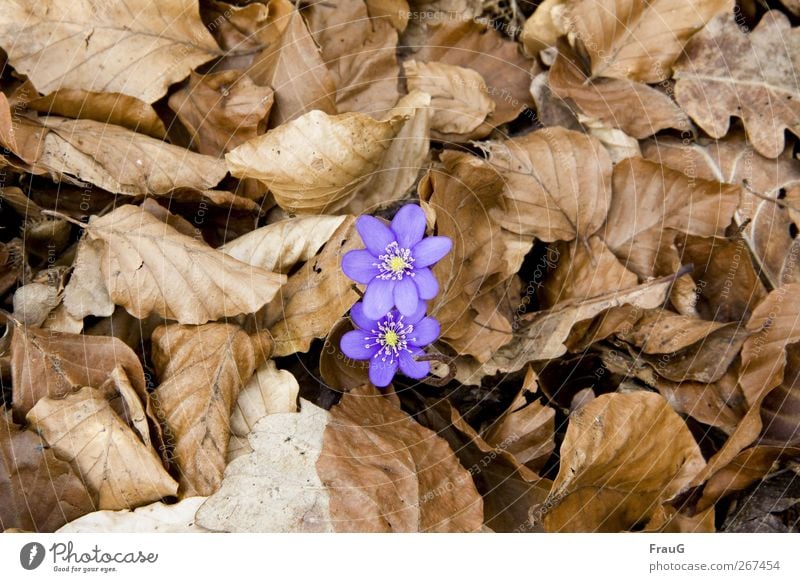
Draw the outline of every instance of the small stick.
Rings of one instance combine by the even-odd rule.
[[[453,358],[450,358],[442,354],[428,354],[415,358],[419,361],[438,361],[448,366],[448,374],[442,378],[437,378],[430,376],[423,380],[427,384],[436,387],[443,387],[455,377],[456,371],[456,365]]]

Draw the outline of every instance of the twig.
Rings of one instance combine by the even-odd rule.
[[[443,387],[455,377],[457,368],[453,358],[449,358],[443,354],[427,354],[416,358],[419,361],[438,361],[448,366],[448,374],[441,378],[437,378],[430,376],[423,380],[426,384],[436,387]]]

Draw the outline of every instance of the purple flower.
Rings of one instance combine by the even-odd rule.
[[[377,320],[366,316],[363,302],[357,302],[351,309],[351,318],[358,328],[343,335],[340,342],[340,347],[345,355],[356,360],[369,360],[369,376],[372,383],[378,387],[388,386],[399,368],[402,373],[411,378],[420,379],[426,376],[431,369],[428,361],[417,361],[413,358],[423,354],[422,348],[438,338],[440,331],[440,326],[434,318],[425,316],[426,304],[421,301],[412,315],[406,317],[393,309]]]
[[[365,316],[375,320],[381,318],[394,307],[405,316],[410,316],[416,312],[420,302],[434,298],[438,292],[438,284],[429,267],[445,256],[451,250],[452,242],[447,236],[424,237],[426,222],[424,213],[418,205],[409,204],[399,209],[390,226],[371,216],[365,215],[357,219],[356,227],[367,249],[350,251],[343,257],[342,268],[347,276],[359,283],[368,285],[363,300]]]

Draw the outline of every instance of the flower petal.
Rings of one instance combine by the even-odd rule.
[[[377,262],[376,257],[366,250],[351,250],[345,254],[342,260],[342,271],[351,279],[362,284],[367,284],[374,279],[380,270],[373,264]]]
[[[421,379],[428,375],[430,371],[430,363],[426,361],[420,362],[416,361],[408,351],[402,351],[399,356],[399,367],[403,374],[414,379]],[[414,355],[422,355],[421,351]]]
[[[342,351],[346,356],[355,360],[367,360],[376,354],[380,347],[374,340],[371,341],[369,337],[364,331],[359,330],[356,330],[345,333],[340,340],[340,347]],[[375,344],[370,347],[366,347],[366,344]]]
[[[429,344],[438,339],[440,332],[440,326],[437,320],[432,317],[425,317],[414,326],[414,329],[408,340],[410,345],[421,347]]]
[[[435,263],[445,256],[452,249],[452,242],[449,237],[441,236],[428,237],[422,240],[415,245],[412,250],[412,255],[415,261],[414,268],[420,268],[429,266]]]
[[[419,301],[417,309],[413,314],[408,316],[404,316],[403,322],[406,324],[415,324],[421,320],[424,317],[427,310],[427,303],[424,301]]]
[[[367,215],[361,215],[356,222],[356,227],[365,245],[370,252],[376,256],[384,253],[387,245],[395,241],[395,236],[391,229],[382,221],[374,217]]]
[[[406,277],[401,280],[397,281],[394,290],[394,302],[399,312],[405,316],[411,316],[415,314],[419,307],[419,296],[416,285],[411,277]]]
[[[402,207],[396,214],[391,224],[391,228],[397,238],[397,242],[401,248],[410,248],[419,242],[424,236],[426,225],[426,220],[424,212],[418,205],[413,204],[409,204]]]
[[[429,268],[415,269],[415,276],[413,279],[417,287],[420,298],[426,300],[432,299],[439,293],[439,286],[435,277]]]
[[[397,281],[375,278],[367,287],[363,300],[363,311],[365,316],[371,319],[379,320],[385,316],[394,305],[394,288]]]
[[[350,314],[352,320],[358,327],[364,330],[373,330],[377,329],[377,320],[367,317],[364,313],[363,302],[357,302],[351,307]]]
[[[370,361],[369,368],[369,377],[372,383],[377,387],[385,387],[390,384],[398,368],[398,362],[394,359],[388,359],[384,361],[378,358],[374,358]]]

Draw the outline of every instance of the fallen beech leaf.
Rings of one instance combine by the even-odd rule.
[[[137,98],[120,93],[96,92],[63,88],[44,96],[33,99],[29,105],[32,109],[48,115],[57,115],[77,119],[88,119],[109,125],[120,125],[130,130],[146,134],[155,138],[164,139],[168,135],[165,126],[151,105]]]
[[[245,263],[278,273],[288,273],[295,265],[313,258],[347,218],[346,216],[319,215],[293,218],[268,225],[252,231],[225,244],[219,250]]]
[[[392,24],[386,19],[374,18],[365,2],[356,0],[338,4],[315,3],[304,10],[311,33],[320,48],[322,60],[330,71],[336,87],[336,107],[339,113],[360,112],[379,118],[394,106],[398,100],[399,68],[396,55],[398,35]]]
[[[174,445],[174,459],[180,472],[181,496],[210,495],[219,488],[225,466],[230,430],[230,419],[241,389],[251,378],[256,366],[253,344],[247,334],[234,324],[211,323],[200,326],[188,326],[173,324],[158,327],[153,334],[153,361],[160,383],[153,395],[155,409],[165,430],[166,440]]]
[[[251,432],[259,420],[271,414],[297,412],[297,399],[299,391],[299,384],[291,372],[277,369],[275,362],[270,360],[258,368],[248,382],[240,391],[230,421],[232,433],[238,436],[245,437]]]
[[[280,38],[275,44],[267,43],[246,72],[257,85],[272,87],[275,100],[271,114],[271,125],[278,127],[296,119],[313,110],[332,115],[337,112],[335,101],[336,88],[334,80],[324,63],[318,49],[299,11],[295,9],[287,2],[271,2],[270,6],[285,4],[279,8],[279,14],[273,22],[281,29]]]
[[[706,133],[715,138],[720,138],[728,132],[731,115],[740,117],[755,150],[769,158],[777,158],[784,151],[784,133],[787,129],[796,135],[800,135],[800,91],[797,86],[795,72],[800,65],[800,33],[792,28],[787,17],[778,10],[770,10],[762,18],[758,26],[749,34],[742,33],[732,13],[714,20],[689,43],[685,54],[675,66],[675,94],[678,102]],[[715,96],[712,100],[707,99],[710,94]]]
[[[582,43],[591,59],[592,77],[608,77],[634,80],[646,83],[655,83],[669,78],[671,65],[682,52],[687,41],[716,15],[731,9],[733,3],[729,0],[580,0],[568,6],[568,18],[571,30]]]
[[[138,394],[143,398],[146,391],[144,374],[141,363],[133,350],[120,340],[114,337],[79,335],[19,326],[15,328],[12,343],[12,368],[13,404],[15,416],[22,420],[33,406],[44,396],[59,398],[85,386],[99,388],[117,366],[122,366]]]
[[[299,413],[284,413],[269,415],[258,422],[248,438],[253,451],[232,461],[227,467],[220,489],[201,506],[196,515],[196,523],[210,530],[232,532],[333,532],[329,507],[329,495],[316,473],[315,466],[323,445],[323,433],[329,420],[329,413],[307,401],[301,399]]]
[[[729,225],[739,200],[740,187],[702,180],[697,180],[657,164],[639,159],[628,159],[621,162],[613,169],[613,195],[606,223],[602,230],[604,240],[626,267],[641,277],[648,277],[655,273],[658,254],[663,247],[671,244],[670,229],[698,236],[722,236]]]
[[[431,95],[431,128],[434,132],[434,137],[444,141],[450,141],[454,138],[472,139],[484,137],[492,128],[483,122],[495,110],[495,102],[488,96],[485,82],[478,72],[471,69],[435,62],[423,63],[408,59],[403,65],[409,88],[423,91]],[[483,126],[483,131],[475,131]]]
[[[476,157],[465,153],[445,151],[441,156],[444,169],[432,169],[420,185],[421,199],[427,200],[436,214],[436,226],[438,235],[451,237],[454,249],[432,269],[442,289],[429,310],[441,324],[442,340],[461,353],[473,356],[480,361],[486,361],[493,352],[511,339],[511,313],[499,310],[497,302],[492,302],[490,297],[481,301],[481,296],[492,287],[513,277],[519,267],[504,264],[503,260],[506,247],[502,230],[490,217],[492,210],[497,207],[504,185],[503,180],[490,165]]]
[[[325,428],[322,450],[316,464],[317,471],[330,496],[330,512],[336,531],[365,532],[466,532],[479,530],[483,522],[483,503],[468,473],[460,464],[445,440],[418,424],[375,389],[367,385],[344,395],[340,403],[330,410],[330,420]]]
[[[369,360],[354,360],[342,352],[340,345],[340,341],[343,335],[354,328],[349,318],[342,318],[332,327],[325,340],[319,360],[319,366],[320,376],[326,385],[336,390],[344,392],[365,384],[370,381],[368,376]]]
[[[780,193],[774,193],[771,199],[759,201],[752,215],[752,221],[743,233],[743,237],[747,242],[756,266],[769,284],[774,288],[800,281],[797,256],[800,251],[793,235],[793,228],[797,228],[792,219],[792,211],[776,203],[776,198]]]
[[[192,73],[186,87],[170,96],[169,106],[192,134],[192,142],[202,154],[218,157],[264,132],[273,102],[273,92],[270,88],[256,85],[247,75],[237,71],[224,71],[203,75]]]
[[[68,463],[58,459],[37,434],[22,430],[10,422],[3,413],[0,417],[0,531],[14,528],[34,532],[52,532],[67,522],[95,509],[95,500]]]
[[[58,533],[91,533],[96,534],[121,533],[200,533],[209,531],[195,523],[195,513],[207,498],[201,497],[191,497],[171,505],[167,505],[162,502],[157,502],[131,510],[111,511],[107,510],[90,513],[72,521],[57,530]]]
[[[96,389],[85,387],[61,399],[43,398],[28,412],[27,419],[44,437],[58,457],[73,464],[91,491],[98,495],[99,509],[121,509],[134,507],[176,494],[178,485],[166,472],[154,450],[145,446],[135,433],[114,412],[107,401],[98,395]]]
[[[406,29],[410,17],[409,10],[409,4],[407,0],[365,0],[369,13],[372,18],[387,18],[398,31],[402,32]]]
[[[16,285],[21,278],[28,267],[25,260],[24,247],[20,238],[16,238],[8,242],[0,243],[0,294],[5,295],[6,292]]]
[[[78,3],[62,0],[48,0],[32,5],[14,2],[6,5],[0,16],[0,38],[7,39],[3,44],[12,65],[20,73],[27,74],[40,91],[49,93],[63,88],[126,94],[148,103],[154,102],[165,94],[169,85],[182,79],[195,67],[219,55],[220,51],[212,37],[200,21],[197,0],[177,0],[168,4],[147,3],[132,12],[124,0],[111,0],[101,5],[85,0]]]
[[[549,86],[555,95],[563,99],[572,99],[583,114],[598,120],[608,127],[618,128],[637,139],[641,139],[652,135],[663,129],[672,128],[689,131],[689,122],[686,116],[668,95],[644,84],[624,79],[602,78],[590,79],[588,74],[583,71],[575,54],[564,48],[559,54],[550,70],[549,77]]]
[[[548,127],[560,126],[575,131],[584,131],[577,118],[577,114],[573,107],[568,106],[569,102],[555,96],[549,85],[549,70],[536,75],[531,82],[530,91],[534,100],[537,118],[543,126]]]
[[[90,120],[74,120],[52,117],[42,121],[50,131],[46,136],[44,150],[37,163],[56,177],[66,174],[72,175],[81,181],[88,182],[113,193],[133,195],[163,194],[178,187],[192,187],[200,190],[215,187],[225,175],[226,170],[223,162],[207,156],[203,156],[123,128]]]
[[[19,115],[16,110],[12,110],[5,93],[0,93],[0,144],[28,164],[34,164],[41,156],[44,145],[44,141],[47,130],[39,125],[26,118]]]
[[[555,46],[558,39],[567,32],[562,16],[566,5],[566,0],[543,0],[536,8],[533,13],[525,22],[520,40],[528,53],[534,55],[548,47]]]
[[[347,217],[330,238],[321,252],[303,265],[279,291],[277,296],[257,317],[261,326],[268,328],[275,342],[275,356],[284,356],[297,352],[307,352],[313,339],[325,337],[338,319],[358,300],[359,296],[353,289],[352,281],[345,276],[341,269],[341,257],[350,250],[361,247],[361,241],[355,230],[354,217]]]
[[[673,313],[665,310],[655,310],[645,314],[631,329],[624,333],[618,333],[619,337],[641,349],[644,354],[663,354],[677,351],[705,338],[713,332],[722,328],[724,324],[711,321],[707,321]]]
[[[488,155],[490,164],[503,176],[505,182],[504,195],[506,209],[494,209],[491,214],[505,228],[517,233],[534,236],[544,241],[571,240],[577,237],[587,237],[596,232],[605,220],[611,198],[611,161],[605,149],[597,139],[559,127],[541,129],[522,137],[501,141],[484,142],[479,145]]]
[[[658,507],[679,493],[705,465],[700,449],[683,421],[659,395],[641,391],[627,394],[618,393],[601,395],[571,415],[561,450],[561,465],[550,495],[545,503],[544,524],[548,532],[612,532],[629,530],[652,519]],[[671,446],[664,448],[663,442],[669,442]]]
[[[40,327],[50,315],[53,310],[61,303],[61,296],[58,287],[48,284],[33,282],[17,288],[13,296],[13,314],[23,327]]]
[[[254,312],[271,299],[286,280],[284,276],[245,264],[214,249],[202,242],[181,234],[143,209],[130,205],[123,205],[105,216],[93,219],[87,228],[90,239],[103,241],[101,266],[109,293],[115,304],[122,305],[134,316],[141,319],[152,313],[188,324],[198,324],[225,317]]]
[[[319,110],[315,110],[245,143],[225,155],[229,170],[237,177],[257,178],[269,187],[279,205],[287,211],[320,214],[345,204],[370,174],[379,168],[392,139],[400,130],[407,116],[398,114],[385,121],[377,121],[359,112],[330,116]]]
[[[411,56],[414,60],[425,63],[434,62],[471,69],[479,73],[485,82],[486,91],[496,104],[496,108],[486,120],[491,129],[514,119],[526,108],[533,105],[529,89],[532,78],[531,70],[533,63],[522,55],[517,44],[505,38],[493,28],[481,24],[467,8],[463,19],[450,10],[440,18],[420,19],[425,33],[417,40],[413,40],[407,44],[414,51]],[[482,8],[481,3],[476,3],[478,14]]]
[[[90,315],[98,317],[106,317],[112,314],[115,307],[106,287],[101,268],[103,242],[85,237],[79,242],[71,276],[69,281],[64,291],[64,304],[71,315],[78,319],[82,319]]]
[[[404,391],[401,395],[405,401],[411,398],[416,411],[414,418],[446,440],[472,478],[474,485],[483,498],[484,525],[498,532],[543,532],[540,525],[532,524],[529,519],[531,511],[544,501],[552,484],[550,480],[541,478],[532,471],[518,462],[506,448],[515,444],[513,439],[502,441],[495,446],[488,443],[464,420],[446,399],[423,399],[412,392]],[[427,495],[429,502],[435,503],[440,491],[435,491]]]

